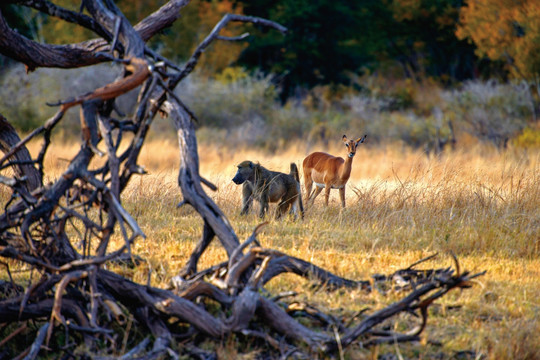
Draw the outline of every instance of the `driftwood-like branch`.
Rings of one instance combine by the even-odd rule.
[[[195,128],[188,115],[180,104],[176,103],[172,98],[163,105],[163,110],[167,112],[173,121],[178,133],[181,160],[178,181],[186,202],[193,206],[208,224],[212,228],[212,232],[218,237],[230,258],[240,243],[233,229],[223,213],[219,208],[208,196],[202,188],[199,173],[199,162],[197,150],[198,148],[195,133]]]
[[[106,39],[110,39],[112,35],[108,31],[91,17],[86,15],[81,12],[77,12],[71,11],[45,0],[9,0],[9,2],[29,7],[48,15],[56,17],[65,21],[79,25],[92,31]]]
[[[47,67],[70,68],[86,66],[95,64],[109,60],[105,57],[90,50],[97,48],[101,50],[106,50],[107,44],[104,40],[98,45],[92,42],[69,45],[56,45],[42,44],[28,39],[9,27],[0,11],[0,43],[0,53],[8,57],[16,60],[26,65],[28,71],[32,71],[39,67]]]
[[[142,58],[144,53],[144,42],[137,32],[131,25],[125,16],[117,9],[113,1],[108,2],[106,7],[102,0],[83,0],[84,5],[94,19],[111,34],[113,34],[113,44],[120,43],[124,48],[126,58]],[[114,50],[114,45],[110,47]]]
[[[173,0],[169,1],[156,11],[148,16],[133,27],[139,34],[145,43],[152,38],[152,37],[164,29],[169,27],[180,17],[181,9],[188,4],[189,0]]]
[[[264,351],[271,357],[313,358],[321,354],[334,357],[356,342],[366,347],[387,342],[416,341],[426,326],[428,306],[451,290],[470,286],[470,280],[477,276],[461,270],[455,258],[455,268],[418,270],[417,266],[430,259],[423,259],[407,268],[388,275],[376,275],[368,280],[345,279],[306,261],[260,245],[256,239],[264,224],[259,225],[248,239],[241,242],[222,210],[206,193],[203,185],[213,190],[218,188],[200,174],[195,124],[196,117],[174,92],[175,86],[193,71],[204,51],[214,40],[238,41],[247,36],[225,37],[219,33],[230,22],[251,23],[287,32],[281,25],[267,20],[239,15],[226,15],[195,50],[184,66],[179,67],[147,48],[145,42],[177,19],[188,0],[171,0],[133,27],[111,0],[81,1],[86,13],[69,11],[46,0],[9,0],[14,5],[25,6],[91,30],[103,38],[78,44],[64,45],[38,44],[11,30],[0,12],[0,53],[25,64],[29,70],[42,66],[61,67],[81,67],[105,61],[116,61],[124,65],[124,76],[91,92],[57,102],[60,108],[56,114],[21,140],[7,120],[0,116],[0,169],[13,168],[15,176],[0,175],[0,185],[11,189],[11,196],[0,214],[0,257],[10,260],[1,263],[6,269],[11,281],[0,282],[0,321],[6,324],[19,323],[0,341],[0,345],[11,344],[8,357],[31,358],[73,356],[69,346],[84,340],[84,356],[95,358],[131,358],[150,359],[167,356],[216,356],[209,351],[198,349],[197,343],[204,339],[222,342],[233,333],[264,341]],[[178,182],[183,198],[181,204],[190,204],[203,219],[200,239],[179,275],[173,278],[173,289],[162,289],[138,283],[105,268],[110,263],[137,266],[132,250],[133,243],[144,236],[143,230],[122,204],[122,194],[133,175],[146,173],[138,158],[157,112],[167,113],[176,128],[180,154]],[[268,281],[284,273],[294,273],[326,290],[342,288],[385,292],[398,290],[405,294],[403,298],[376,312],[361,312],[345,322],[307,303],[298,301],[290,291],[274,297],[264,288]],[[80,106],[81,146],[63,173],[49,184],[41,184],[45,173],[45,160],[55,127],[69,108]],[[115,120],[112,116],[115,98],[138,87],[140,91],[130,119]],[[215,236],[229,257],[225,261],[197,273],[198,261]],[[411,322],[410,330],[402,333],[391,332],[381,326],[398,314],[411,314],[421,317]],[[17,284],[9,268],[14,263],[32,272],[24,284]],[[44,140],[35,160],[25,148],[29,142],[39,138]],[[118,228],[123,242],[119,248],[110,251],[109,244]],[[96,155],[104,157],[104,164],[98,169],[88,168]],[[128,338],[143,332],[152,334],[129,344]],[[66,343],[51,341],[61,332]],[[119,144],[127,137],[132,139],[126,147]],[[167,68],[179,71],[175,75],[167,74]],[[174,339],[182,339],[182,346],[176,345]]]
[[[31,40],[9,28],[0,10],[0,53],[26,65],[28,71],[32,71],[39,67],[74,68],[93,65],[102,62],[110,61],[110,57],[103,55],[111,49],[106,40],[97,39],[75,44],[61,45],[42,44]],[[156,34],[176,21],[180,15],[180,10],[189,2],[185,0],[172,0],[140,22],[134,28],[140,35],[141,39],[146,42]],[[86,23],[84,19],[69,18],[69,21]],[[100,34],[98,29],[89,24],[89,28]],[[43,11],[37,5],[33,8]],[[64,16],[63,20],[68,20],[68,16]],[[36,1],[36,4],[42,2]]]
[[[219,32],[230,22],[238,22],[251,23],[276,29],[282,33],[286,33],[287,29],[278,23],[257,17],[246,16],[235,14],[226,14],[205,39],[201,42],[185,65],[181,72],[170,80],[170,84],[174,87],[187,76],[192,72],[204,50],[216,39],[220,37]]]
[[[52,105],[61,105],[62,111],[65,111],[71,107],[82,104],[84,102],[95,100],[104,101],[113,99],[135,88],[140,85],[149,77],[150,73],[149,65],[146,60],[138,58],[130,58],[129,62],[126,67],[126,70],[132,74],[113,83],[97,89],[90,93],[79,96],[73,99],[69,99]]]
[[[27,189],[31,192],[41,186],[41,180],[37,169],[33,166],[29,152],[26,148],[20,148],[12,153],[13,159],[16,163],[13,167],[17,176],[21,177],[25,176],[25,181]],[[16,131],[13,127],[7,120],[7,119],[0,114],[0,152],[7,153],[21,141]],[[4,161],[0,161],[1,166]]]

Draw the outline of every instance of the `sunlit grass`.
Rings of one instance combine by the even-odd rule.
[[[378,352],[400,353],[409,358],[430,358],[440,353],[444,359],[468,350],[490,359],[540,358],[540,347],[537,337],[540,325],[540,152],[499,152],[483,147],[448,153],[437,159],[428,159],[423,153],[400,147],[372,148],[365,146],[359,150],[354,160],[352,176],[347,186],[347,209],[340,209],[338,195],[332,192],[329,209],[322,206],[322,194],[307,212],[303,222],[271,220],[258,238],[262,245],[312,262],[341,276],[356,279],[368,279],[373,273],[390,273],[434,252],[442,255],[424,266],[440,267],[453,265],[448,253],[458,256],[461,268],[475,272],[487,269],[487,274],[476,281],[472,289],[453,292],[433,308],[422,344],[392,345],[369,351],[353,347],[345,353],[350,358],[367,358]],[[188,206],[176,208],[182,197],[176,181],[179,159],[176,142],[149,142],[138,160],[149,172],[148,176],[135,176],[122,196],[122,203],[138,222],[147,236],[132,247],[133,253],[145,259],[146,263],[134,269],[117,268],[135,281],[165,287],[184,265],[202,231],[202,219]],[[200,145],[201,174],[219,187],[218,192],[207,191],[227,216],[240,239],[245,240],[261,221],[254,212],[246,217],[240,217],[241,189],[231,182],[239,162],[248,158],[274,170],[288,172],[290,161],[300,166],[308,150],[300,144],[275,154],[205,143]],[[376,310],[400,296],[385,297],[354,291],[323,292],[310,289],[306,281],[292,275],[283,275],[267,284],[271,292],[298,291],[298,297],[339,315],[348,316],[366,307]],[[53,145],[45,166],[49,181],[58,176],[68,163],[63,161],[77,150],[77,145]],[[200,260],[199,269],[213,265],[227,258],[216,239]],[[331,149],[317,149],[343,155],[343,148],[338,147]],[[223,343],[219,351],[232,352],[230,343]],[[118,235],[111,247],[116,248],[123,244]],[[460,304],[460,309],[446,310]],[[433,341],[441,342],[441,346],[432,345]]]

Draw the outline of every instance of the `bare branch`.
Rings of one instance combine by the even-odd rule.
[[[275,22],[260,18],[235,14],[226,14],[218,24],[213,29],[207,37],[201,42],[183,68],[181,72],[170,80],[169,84],[170,87],[174,88],[178,83],[192,72],[204,50],[219,36],[219,32],[231,21],[237,22],[252,23],[256,25],[261,25],[275,29],[283,33],[287,32],[286,28]]]
[[[38,354],[44,340],[50,328],[51,327],[49,323],[45,323],[45,324],[41,326],[35,339],[31,346],[30,350],[27,356],[25,356],[24,360],[31,360],[36,358]]]
[[[219,36],[221,35],[216,36],[217,41],[218,40],[229,41],[240,41],[246,39],[249,35],[249,33],[245,33],[239,36],[233,37]]]
[[[19,144],[21,141],[16,131],[6,118],[0,114],[0,150],[6,154],[4,158],[0,162],[0,169],[6,158],[9,158],[11,153],[16,161],[12,166],[16,174],[20,177],[26,176],[26,187],[31,192],[41,186],[41,179],[34,166],[30,154],[24,145],[25,144]]]
[[[95,20],[81,12],[77,12],[71,11],[45,0],[10,0],[9,2],[29,7],[48,15],[53,16],[68,22],[76,24],[93,31],[93,32],[107,40],[111,40],[111,34]]]
[[[110,59],[103,54],[110,50],[109,44],[104,39],[95,39],[76,44],[60,45],[41,44],[28,39],[9,28],[0,11],[0,48],[0,53],[25,64],[29,72],[41,67],[74,68],[93,65]],[[134,27],[141,39],[145,42],[152,38],[155,34],[172,24],[180,15],[180,10],[189,2],[186,0],[172,0],[147,17]],[[44,5],[52,15],[59,16],[66,20],[84,24],[100,35],[104,36],[98,28],[93,26],[88,19],[81,17],[69,17],[73,14],[61,12],[61,7],[56,10]],[[111,39],[111,35],[105,38]]]
[[[18,152],[33,138],[42,132],[53,128],[62,118],[64,114],[64,110],[60,110],[43,125],[39,127],[33,131],[23,139],[16,144],[11,147],[0,160],[0,165],[2,164],[9,158]]]
[[[113,45],[115,44],[117,40],[123,45],[126,58],[142,58],[144,55],[144,42],[140,36],[121,12],[116,7],[114,3],[110,3],[108,9],[101,0],[83,0],[85,8],[89,11],[93,18],[112,34],[114,34]]]

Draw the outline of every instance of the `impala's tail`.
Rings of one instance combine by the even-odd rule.
[[[299,172],[297,166],[293,161],[290,166],[290,175],[294,177],[294,178],[298,183],[298,200],[301,216],[302,221],[304,217],[304,211],[302,199],[302,194],[301,189],[299,176]]]

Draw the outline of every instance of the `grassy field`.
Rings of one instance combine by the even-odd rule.
[[[369,279],[373,273],[391,273],[435,252],[441,255],[423,266],[432,268],[452,265],[450,251],[458,257],[462,268],[477,272],[487,269],[487,274],[479,278],[472,289],[452,292],[432,308],[423,342],[414,344],[387,345],[367,350],[354,346],[345,350],[344,358],[371,358],[390,353],[396,358],[420,358],[540,359],[540,193],[540,152],[508,151],[502,154],[488,147],[476,147],[446,154],[438,159],[428,159],[424,154],[396,146],[382,148],[360,147],[354,160],[352,176],[347,186],[347,208],[341,211],[337,190],[332,191],[329,208],[324,208],[322,194],[307,212],[303,222],[272,220],[259,236],[261,244],[310,261],[341,276],[356,279]],[[188,206],[176,208],[182,197],[176,182],[179,157],[175,142],[153,142],[147,144],[139,162],[149,170],[149,175],[134,178],[122,197],[122,202],[137,220],[148,237],[133,246],[133,252],[147,260],[146,264],[134,269],[117,269],[136,281],[144,283],[150,275],[152,285],[166,287],[185,263],[202,231],[202,219]],[[277,155],[239,148],[235,149],[219,147],[214,144],[200,144],[201,174],[219,186],[218,192],[208,192],[227,216],[241,240],[246,239],[260,220],[254,212],[246,217],[240,217],[241,189],[231,181],[238,163],[247,159],[256,161],[273,170],[288,172],[290,161],[300,164],[309,151],[322,150],[344,156],[343,147],[332,148],[293,146]],[[272,292],[297,291],[298,297],[338,316],[348,316],[367,307],[374,310],[400,298],[400,293],[384,297],[377,293],[367,294],[357,291],[319,292],[310,290],[305,281],[290,274],[271,280],[268,287]],[[221,358],[256,358],[257,352],[249,345],[234,336],[215,348]],[[76,145],[64,145],[51,148],[46,170],[52,180],[68,163],[64,160],[77,150]],[[225,260],[225,251],[215,242],[201,258],[200,269]],[[407,320],[399,317],[393,326],[400,329]]]

